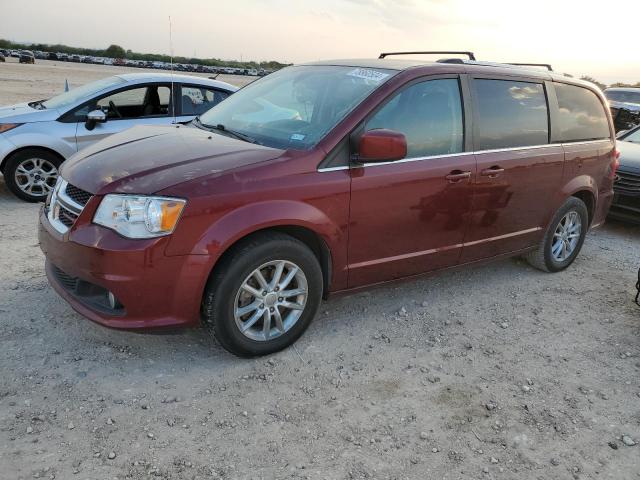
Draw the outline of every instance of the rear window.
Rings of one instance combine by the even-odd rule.
[[[589,89],[577,86],[565,84],[555,84],[555,88],[559,106],[558,129],[560,140],[565,142],[594,140],[610,138],[609,125],[605,109],[597,95]]]
[[[549,127],[547,103],[543,85],[538,83],[504,80],[473,79],[472,87],[477,113],[475,124],[476,129],[474,138],[475,150],[483,150],[532,146],[545,144],[549,143]]]

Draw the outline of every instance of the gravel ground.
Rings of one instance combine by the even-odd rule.
[[[640,479],[640,440],[640,309],[633,304],[634,285],[640,260],[640,228],[612,222],[590,234],[573,267],[559,274],[542,274],[516,258],[330,299],[297,346],[267,358],[243,360],[230,356],[200,329],[163,334],[138,334],[108,330],[81,318],[48,287],[36,235],[37,207],[12,198],[0,179],[0,315],[3,325],[0,336],[0,477],[10,479],[45,478],[72,479],[210,479],[294,478],[329,479]],[[37,87],[64,83],[65,65],[45,68],[48,78],[40,79],[34,66],[0,65],[0,105],[24,99],[9,94],[17,67],[30,72],[31,99],[50,93]],[[102,66],[72,66],[100,71]]]

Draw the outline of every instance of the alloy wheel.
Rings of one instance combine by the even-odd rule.
[[[22,161],[16,169],[14,174],[15,182],[22,192],[35,197],[46,197],[52,190],[55,185],[58,175],[58,169],[53,163],[47,160],[38,158],[30,158]]]
[[[234,305],[234,316],[237,327],[244,336],[256,341],[268,341],[278,337],[291,330],[298,321],[304,310],[308,297],[308,291],[307,280],[301,268],[292,262],[284,260],[274,260],[266,263],[255,269],[242,283],[236,295]]]
[[[554,233],[551,248],[551,253],[555,261],[559,262],[563,262],[571,256],[575,250],[580,238],[582,230],[582,224],[580,215],[573,210],[566,213],[558,224]]]

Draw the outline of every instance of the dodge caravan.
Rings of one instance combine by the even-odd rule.
[[[578,255],[588,230],[603,223],[609,208],[618,160],[611,117],[604,97],[593,85],[532,67],[479,62],[447,58],[434,62],[392,59],[328,61],[288,67],[254,82],[187,125],[140,126],[109,137],[80,151],[62,165],[61,175],[40,214],[39,236],[50,284],[79,314],[108,327],[132,329],[203,325],[211,329],[224,347],[240,357],[267,354],[289,346],[304,333],[326,295],[491,259],[521,255],[541,271],[556,272],[567,268]]]

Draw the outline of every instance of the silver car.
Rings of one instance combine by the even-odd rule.
[[[196,76],[140,73],[118,75],[102,79],[79,87],[47,100],[37,101],[0,108],[0,170],[7,186],[16,196],[27,201],[43,201],[55,184],[59,167],[64,160],[79,150],[107,136],[141,124],[161,125],[189,121],[208,110],[238,89],[227,83]]]

